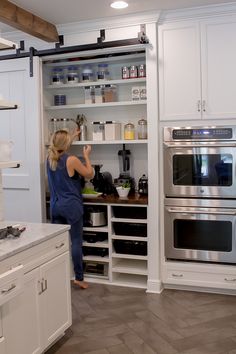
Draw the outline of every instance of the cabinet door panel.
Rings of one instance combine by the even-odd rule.
[[[39,327],[40,323],[39,318],[38,288],[39,270],[35,269],[24,276],[23,292],[2,306],[2,314],[3,332],[5,339],[6,354],[39,354],[42,352],[40,346],[40,331]]]
[[[40,297],[41,313],[41,326],[43,334],[44,349],[48,346],[71,325],[71,304],[70,281],[70,266],[68,252],[66,252],[41,267],[41,279],[43,280],[44,290]]]
[[[206,21],[201,25],[202,65],[202,98],[206,103],[206,112],[203,112],[203,118],[235,118],[236,112],[235,87],[236,77],[236,72],[235,68],[236,58],[235,35],[236,31],[236,17],[226,17]]]
[[[194,119],[201,118],[200,105],[201,95],[200,84],[200,55],[199,26],[195,23],[183,22],[185,23],[160,26],[159,33],[159,65],[160,95],[160,120]]]

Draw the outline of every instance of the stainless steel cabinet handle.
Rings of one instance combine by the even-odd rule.
[[[202,111],[205,112],[206,112],[206,102],[204,99],[202,102]]]
[[[172,277],[180,278],[183,277],[183,274],[178,274],[172,273]]]
[[[17,285],[13,284],[7,289],[3,289],[1,290],[1,294],[6,294],[10,292],[17,287],[15,286]]]
[[[38,283],[39,290],[38,294],[41,295],[43,292],[43,284],[41,280],[39,280]]]
[[[60,245],[56,245],[56,247],[54,248],[59,249],[65,245],[65,243],[61,243]]]
[[[201,102],[199,99],[197,102],[197,108],[198,112],[201,112]]]
[[[236,278],[224,278],[225,281],[230,282],[236,282]]]
[[[213,211],[197,210],[191,211],[168,208],[167,211],[171,213],[191,214],[202,214],[219,215],[236,215],[236,212],[217,211]]]

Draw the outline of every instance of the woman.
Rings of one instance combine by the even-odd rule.
[[[89,286],[84,282],[83,277],[82,246],[83,220],[83,204],[81,192],[81,176],[90,179],[95,175],[89,157],[91,150],[91,146],[86,146],[83,148],[84,164],[75,156],[69,155],[67,152],[71,145],[72,141],[71,135],[65,130],[59,130],[53,134],[48,151],[47,166],[47,170],[50,194],[50,210],[52,223],[64,224],[68,224],[71,226],[70,233],[72,249],[72,261],[73,261],[75,277],[74,284],[79,286],[80,288],[85,289]]]

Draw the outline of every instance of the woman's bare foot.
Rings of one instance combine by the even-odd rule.
[[[86,282],[77,280],[74,280],[74,285],[78,286],[82,289],[87,289],[88,288],[88,284]]]

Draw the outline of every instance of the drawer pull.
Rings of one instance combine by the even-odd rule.
[[[3,289],[1,290],[1,294],[6,294],[10,292],[17,287],[15,286],[17,285],[13,284],[7,289]]]
[[[183,274],[178,274],[172,273],[172,277],[180,278],[183,277]]]
[[[61,243],[60,245],[56,245],[56,249],[59,249],[65,245],[65,243]]]
[[[225,281],[230,282],[236,282],[236,278],[224,278]]]

